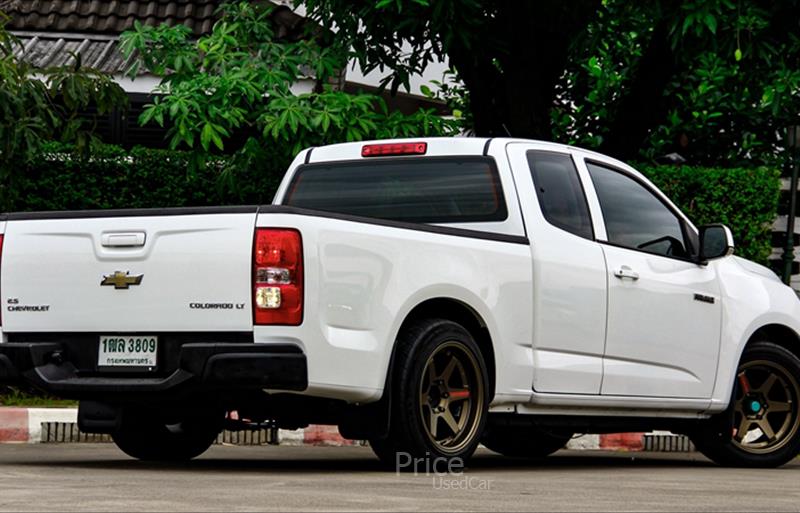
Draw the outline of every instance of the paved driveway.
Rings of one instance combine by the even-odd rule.
[[[563,451],[539,463],[510,461],[482,451],[463,475],[433,476],[398,475],[380,470],[367,447],[214,447],[199,459],[184,465],[149,464],[128,459],[111,444],[30,445],[0,445],[0,509],[19,511],[123,510],[127,511],[366,510],[492,510],[501,511],[524,510],[726,510],[800,510],[800,460],[775,470],[718,469],[698,455],[659,455]]]

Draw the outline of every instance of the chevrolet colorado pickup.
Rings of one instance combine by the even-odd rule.
[[[110,433],[119,448],[133,457],[152,460],[190,459],[206,451],[234,410],[251,424],[296,429],[312,423],[338,425],[343,437],[369,440],[378,457],[389,463],[400,457],[466,459],[479,443],[507,456],[536,457],[558,451],[573,434],[661,429],[689,435],[703,454],[724,465],[779,466],[800,452],[800,300],[766,268],[734,256],[731,232],[723,225],[696,226],[641,174],[622,162],[578,148],[529,140],[455,138],[348,143],[304,150],[295,159],[269,206],[6,214],[0,220],[1,382],[24,382],[55,395],[80,400],[79,425],[84,432]]]

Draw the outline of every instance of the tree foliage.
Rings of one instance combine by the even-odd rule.
[[[784,126],[797,123],[800,110],[800,0],[656,0],[649,2],[627,2],[623,0],[540,1],[464,0],[301,0],[319,23],[336,28],[343,43],[348,43],[365,70],[389,69],[385,84],[396,91],[433,60],[447,58],[463,81],[471,111],[466,117],[478,135],[508,135],[554,140],[596,148],[623,159],[651,158],[675,150],[692,162],[707,164],[755,162],[774,163],[781,158]]]
[[[91,156],[84,155],[73,145],[49,142],[45,144],[29,163],[25,174],[15,182],[15,200],[10,208],[15,211],[41,211],[126,208],[158,208],[270,203],[285,170],[280,161],[263,168],[242,170],[236,188],[219,187],[219,173],[226,165],[224,156],[212,160],[206,165],[189,172],[194,158],[192,152],[186,151],[136,147],[129,149],[104,144],[92,146]]]
[[[584,45],[574,48],[553,112],[554,130],[564,141],[598,148],[627,157],[635,157],[634,150],[648,159],[674,150],[695,163],[736,165],[757,162],[777,164],[784,160],[782,135],[788,125],[800,122],[800,40],[797,29],[800,18],[800,1],[771,2],[755,0],[694,0],[635,3],[607,0],[587,28]]]
[[[0,207],[6,208],[12,200],[13,189],[11,185],[33,156],[39,152],[43,143],[49,140],[72,141],[78,144],[79,149],[86,148],[93,140],[94,118],[78,115],[90,107],[94,107],[99,115],[105,114],[115,107],[125,107],[127,100],[124,91],[109,77],[97,71],[83,67],[79,57],[75,56],[71,65],[44,69],[34,69],[14,54],[22,48],[19,40],[2,28],[9,19],[0,12]]]
[[[600,0],[545,1],[461,0],[386,0],[375,2],[368,0],[297,0],[305,5],[314,20],[336,32],[342,43],[349,46],[365,71],[391,70],[384,83],[394,92],[401,86],[408,88],[410,76],[420,72],[433,61],[447,58],[468,89],[475,134],[487,136],[511,135],[542,138],[542,134],[549,134],[551,123],[549,111],[553,103],[555,87],[566,66],[571,42],[580,35],[600,4]]]
[[[752,168],[720,168],[680,166],[658,166],[638,165],[639,169],[680,207],[683,212],[697,225],[716,223],[724,223],[732,230],[736,246],[735,254],[766,265],[772,250],[771,235],[772,224],[777,214],[780,186],[779,171],[769,167]]]
[[[127,55],[138,55],[130,72],[135,75],[141,66],[162,78],[155,101],[141,115],[140,122],[167,126],[171,148],[191,149],[201,160],[221,151],[236,150],[228,165],[228,172],[262,165],[265,158],[274,158],[282,151],[286,159],[305,147],[329,143],[375,138],[453,134],[457,124],[440,117],[432,110],[421,110],[409,116],[396,112],[389,113],[381,97],[367,94],[347,94],[331,86],[346,63],[347,53],[329,40],[322,46],[313,35],[298,41],[281,40],[276,37],[269,6],[244,2],[223,4],[221,16],[210,34],[193,41],[185,27],[135,25],[133,30],[122,35],[122,46]],[[297,84],[313,84],[313,90],[302,91]]]

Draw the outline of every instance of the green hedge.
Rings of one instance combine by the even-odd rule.
[[[147,208],[271,203],[274,192],[283,176],[286,165],[283,159],[276,159],[271,169],[245,169],[226,175],[221,171],[225,166],[224,160],[197,166],[189,152],[162,150],[139,147],[127,150],[114,146],[102,146],[92,151],[91,156],[79,156],[71,147],[52,144],[26,168],[26,172],[17,174],[12,184],[9,202],[12,211],[35,211],[124,208]]]
[[[229,175],[233,180],[225,180],[220,171],[226,163],[221,161],[205,166],[192,165],[191,153],[137,147],[129,151],[113,146],[104,146],[95,150],[88,159],[76,156],[70,147],[53,144],[11,183],[10,210],[18,211],[198,206],[270,203],[275,190],[288,164],[286,157],[276,150],[274,158],[262,158],[260,162],[270,162],[269,168],[237,164],[237,170]],[[659,187],[697,224],[720,222],[727,224],[734,232],[738,255],[764,263],[770,252],[770,227],[776,215],[779,190],[779,172],[765,168],[735,169],[637,165],[639,169]]]
[[[776,217],[780,188],[779,171],[766,168],[703,168],[687,166],[646,166],[638,165],[639,169],[664,192],[698,225],[721,222],[730,227],[733,233],[736,246],[736,255],[765,264],[771,250],[770,235],[772,224]]]

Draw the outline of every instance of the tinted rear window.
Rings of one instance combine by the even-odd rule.
[[[396,159],[380,161],[372,160],[349,162],[336,162],[306,165],[299,167],[283,203],[290,206],[360,216],[399,221],[430,223],[453,223],[499,221],[506,219],[507,212],[496,168],[492,159],[477,157],[439,158],[430,157]]]

